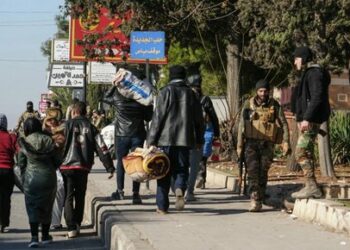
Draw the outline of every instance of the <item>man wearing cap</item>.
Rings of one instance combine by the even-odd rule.
[[[269,83],[265,80],[259,80],[256,85],[256,95],[245,102],[241,114],[238,133],[237,153],[239,157],[243,152],[248,175],[249,187],[248,191],[250,196],[251,202],[250,212],[257,212],[261,211],[264,200],[268,177],[268,171],[273,160],[274,144],[282,142],[282,148],[285,155],[289,152],[289,134],[288,125],[284,115],[283,109],[277,101],[269,96],[269,92],[270,88]]]
[[[37,110],[36,112],[33,108],[33,103],[32,101],[28,101],[26,105],[26,110],[25,112],[21,114],[20,118],[18,120],[15,130],[16,133],[19,133],[19,136],[24,136],[23,125],[26,119],[34,117],[38,119],[40,119],[40,115]]]
[[[184,194],[187,188],[187,184],[189,172],[189,159],[190,149],[196,146],[201,147],[203,143],[203,117],[199,101],[195,94],[186,83],[186,71],[184,67],[176,64],[169,69],[169,75],[170,81],[167,86],[161,89],[157,98],[156,105],[147,139],[148,145],[152,145],[160,147],[169,157],[171,164],[171,169],[165,177],[157,181],[157,192],[156,196],[157,212],[163,214],[167,213],[169,208],[169,192],[171,181],[173,177],[176,199],[175,206],[177,210],[183,210],[185,203],[184,198]]]
[[[323,122],[327,121],[330,115],[330,107],[328,93],[328,87],[330,83],[330,75],[323,67],[313,62],[313,54],[309,47],[300,47],[295,50],[294,55],[295,60],[294,63],[295,67],[299,73],[301,73],[300,81],[294,91],[292,101],[292,111],[295,115],[296,120],[298,124],[299,134],[296,150],[296,161],[301,167],[303,171],[305,179],[305,187],[299,191],[292,194],[292,197],[297,199],[312,198],[320,198],[322,194],[321,190],[318,188],[315,177],[314,154],[314,149],[315,140],[319,130],[320,126]]]

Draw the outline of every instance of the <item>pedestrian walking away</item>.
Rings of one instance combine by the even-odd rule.
[[[110,174],[108,178],[112,178],[115,170],[112,160],[107,147],[104,142],[96,127],[94,127],[86,116],[86,106],[84,102],[77,102],[72,107],[72,118],[65,123],[64,135],[66,140],[63,150],[63,162],[60,168],[64,179],[65,191],[64,215],[67,227],[68,227],[68,237],[71,238],[78,236],[81,224],[83,219],[85,196],[86,189],[87,187],[88,175],[94,163],[94,153],[97,153],[106,170]]]
[[[65,141],[64,134],[64,125],[61,121],[62,117],[62,112],[58,109],[54,109],[52,108],[46,112],[46,116],[43,123],[43,131],[52,137],[53,140],[57,149],[57,153],[62,160],[63,149]],[[52,212],[52,216],[51,229],[62,229],[61,220],[65,197],[65,193],[64,186],[63,177],[59,169],[56,170],[57,184],[57,189],[56,196]]]
[[[169,206],[169,191],[171,183],[171,178],[173,178],[176,198],[175,206],[177,210],[182,210],[185,204],[184,195],[186,191],[189,174],[189,159],[190,149],[196,147],[201,150],[203,143],[203,127],[204,123],[200,103],[195,94],[186,83],[186,71],[183,66],[175,65],[169,69],[170,82],[165,87],[161,89],[157,97],[155,110],[153,116],[146,144],[160,147],[168,156],[170,160],[171,169],[165,177],[157,180],[157,192],[156,197],[157,211],[163,214],[168,212]]]
[[[116,86],[112,86],[106,93],[102,101],[113,106],[116,108],[115,127],[115,144],[117,163],[117,187],[116,191],[112,193],[111,197],[116,200],[120,200],[124,199],[124,188],[125,172],[122,160],[128,153],[138,147],[143,147],[146,137],[145,122],[149,122],[152,118],[153,106],[145,106],[130,98],[126,98],[119,93]],[[139,194],[140,188],[140,183],[133,181],[132,186],[132,190],[133,194],[132,199],[132,204],[141,204],[142,200]],[[144,79],[145,77],[141,71],[137,69],[132,69],[132,73],[140,79]]]
[[[189,72],[187,78],[188,85],[192,88],[201,104],[204,123],[203,125],[205,128],[204,139],[204,143],[203,148],[195,149],[197,148],[191,149],[190,154],[190,171],[188,184],[188,188],[186,196],[186,201],[195,201],[194,189],[195,183],[197,188],[204,188],[205,186],[207,169],[206,169],[208,157],[212,154],[212,143],[214,139],[219,139],[220,135],[219,121],[212,102],[210,97],[203,95],[202,90],[202,79],[199,68],[200,64],[199,63],[195,63],[188,68]]]
[[[327,121],[330,115],[330,109],[328,89],[330,82],[330,75],[324,67],[314,62],[314,55],[310,48],[306,47],[298,47],[294,53],[294,64],[297,70],[300,74],[300,80],[292,96],[292,111],[295,115],[298,124],[299,134],[296,149],[296,161],[301,167],[304,173],[305,185],[300,191],[292,193],[292,198],[298,199],[313,198],[322,198],[322,193],[316,182],[315,174],[314,151],[314,145],[320,126],[323,122]]]
[[[242,110],[239,124],[237,144],[237,154],[240,158],[244,155],[248,176],[248,181],[249,185],[248,190],[250,196],[251,204],[249,211],[253,212],[257,212],[261,211],[263,202],[265,201],[265,194],[268,178],[268,172],[273,159],[274,147],[275,143],[282,143],[283,153],[286,155],[290,150],[288,125],[284,115],[283,109],[276,100],[269,96],[270,84],[265,80],[259,80],[256,84],[256,95],[245,102]]]
[[[16,134],[9,134],[7,130],[7,119],[6,115],[1,113],[0,116],[0,232],[3,233],[5,232],[7,227],[9,227],[10,223],[11,200],[11,196],[13,191],[15,181],[13,169],[14,165],[14,157],[16,150]]]
[[[60,164],[61,160],[56,151],[55,145],[51,137],[42,132],[42,126],[39,120],[35,118],[28,118],[24,123],[24,132],[25,138],[20,138],[19,143],[20,149],[18,157],[18,164],[21,168],[23,179],[23,184],[26,208],[29,219],[31,233],[32,239],[28,246],[31,247],[37,247],[39,243],[38,232],[39,224],[41,225],[42,233],[41,243],[46,244],[52,242],[52,237],[49,233],[52,213],[52,209],[56,193],[56,170]]]

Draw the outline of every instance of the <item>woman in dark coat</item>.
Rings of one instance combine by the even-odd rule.
[[[52,209],[56,193],[56,170],[60,163],[60,160],[56,151],[54,143],[51,137],[42,133],[41,125],[40,121],[35,118],[28,118],[24,124],[24,130],[25,138],[20,138],[19,141],[20,151],[18,157],[18,164],[22,171],[24,193],[25,195],[25,203],[30,225],[32,239],[28,247],[38,247],[38,230],[39,224],[41,224],[42,232],[42,243],[45,244],[52,242],[52,236],[49,235],[49,231],[51,220]]]
[[[0,226],[1,226],[0,230],[1,234],[5,232],[5,228],[9,226],[10,222],[11,196],[13,191],[14,183],[14,174],[13,170],[14,162],[14,156],[16,149],[16,136],[8,133],[7,128],[7,119],[4,114],[0,114]]]

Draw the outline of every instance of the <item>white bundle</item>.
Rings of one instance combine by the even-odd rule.
[[[143,105],[147,106],[152,105],[153,101],[153,94],[154,88],[148,81],[139,79],[129,71],[124,69],[125,68],[120,68],[117,73],[113,81],[113,85],[117,87],[119,93],[125,97],[130,98],[134,100]]]

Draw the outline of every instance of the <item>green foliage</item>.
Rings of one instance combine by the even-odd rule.
[[[244,56],[263,68],[270,69],[274,69],[276,73],[282,75],[282,79],[292,70],[292,53],[295,47],[299,45],[309,45],[316,53],[318,63],[326,65],[334,71],[342,70],[348,63],[350,56],[350,2],[341,0],[327,0],[305,1],[296,0],[268,1],[256,0],[250,1],[242,0],[238,0],[236,7],[239,11],[238,20],[241,25],[245,39],[245,47]]]
[[[202,87],[204,95],[212,95],[216,96],[223,95],[226,89],[225,77],[222,68],[217,68],[213,70],[210,66],[209,60],[215,60],[216,54],[206,54],[205,49],[201,48],[194,49],[190,47],[185,48],[181,47],[180,43],[176,42],[170,45],[168,53],[168,59],[170,64],[162,67],[161,71],[164,76],[160,81],[157,88],[164,86],[168,81],[168,70],[170,66],[177,64],[187,66],[191,64],[199,61],[203,64],[201,65],[202,83]]]
[[[334,164],[349,164],[350,162],[350,113],[349,113],[339,111],[331,115],[330,124],[330,129],[331,151]]]

